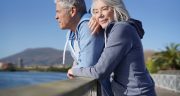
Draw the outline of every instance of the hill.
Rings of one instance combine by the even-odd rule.
[[[9,63],[18,64],[18,62],[22,61],[24,65],[28,66],[29,65],[49,65],[62,64],[63,52],[62,50],[59,50],[51,48],[30,48],[28,49],[27,49],[19,53],[15,54],[11,56],[6,57],[2,59],[0,59],[0,62],[4,62]],[[67,51],[66,54],[66,64],[72,64],[73,60],[70,54],[71,53]]]

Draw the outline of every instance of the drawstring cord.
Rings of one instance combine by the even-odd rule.
[[[104,32],[104,36],[105,42],[105,46],[106,48],[107,37],[106,36],[106,32]]]
[[[66,52],[68,41],[68,31],[66,37],[66,42],[64,47],[63,56],[63,62],[61,63],[65,64],[65,58]]]

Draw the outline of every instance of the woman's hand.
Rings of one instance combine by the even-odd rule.
[[[90,29],[91,29],[92,33],[91,34],[93,35],[99,33],[101,29],[101,27],[94,17],[91,17],[91,18],[88,24]]]
[[[72,69],[69,69],[67,75],[67,76],[69,79],[73,79],[74,77],[73,72],[72,74]]]

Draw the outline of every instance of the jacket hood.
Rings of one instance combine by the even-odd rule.
[[[141,21],[134,19],[131,18],[127,21],[130,25],[134,26],[137,31],[138,34],[141,39],[142,39],[145,33],[142,25]]]
[[[77,26],[77,29],[81,24],[81,23],[85,21],[89,21],[91,17],[91,14],[87,13],[85,13],[81,18]]]

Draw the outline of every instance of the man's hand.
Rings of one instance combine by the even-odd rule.
[[[91,18],[88,24],[90,29],[91,29],[92,33],[91,34],[93,35],[98,33],[99,31],[100,33],[101,27],[94,17],[91,17]]]
[[[69,79],[73,79],[74,77],[73,72],[72,74],[72,69],[69,69],[67,75],[67,76]]]

